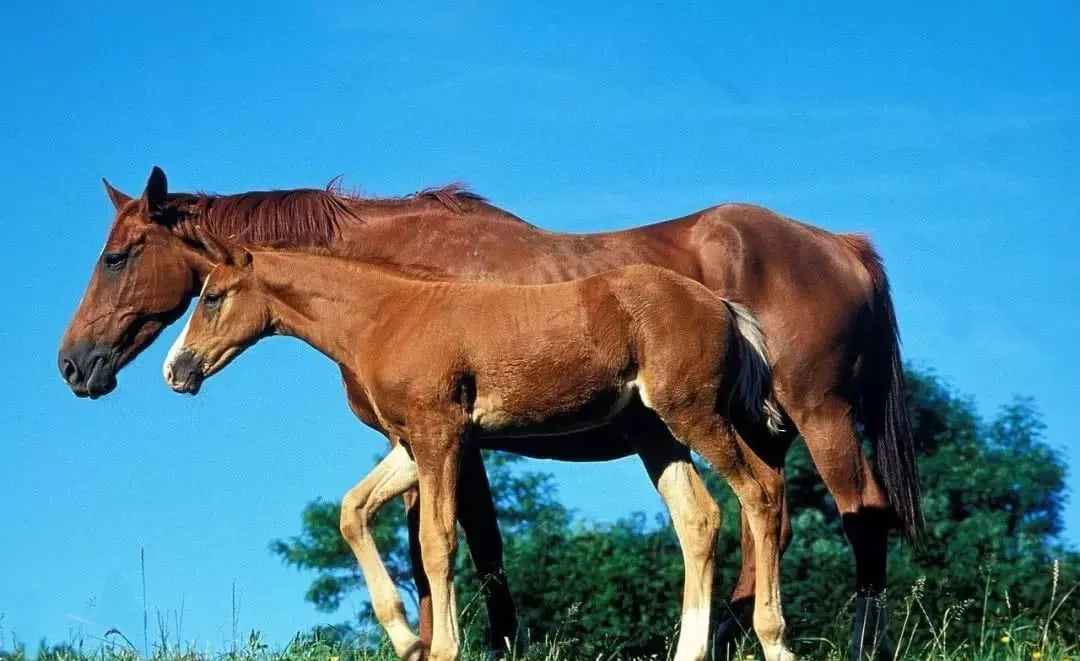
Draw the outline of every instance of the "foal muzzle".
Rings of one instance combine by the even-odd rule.
[[[202,358],[190,350],[184,348],[165,368],[164,376],[169,386],[175,391],[179,393],[197,394],[205,377]]]

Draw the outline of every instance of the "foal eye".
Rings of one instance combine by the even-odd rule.
[[[219,306],[224,295],[220,293],[212,293],[214,294],[207,293],[202,296],[202,302],[203,306],[209,309],[214,309]]]
[[[118,253],[105,253],[102,257],[102,263],[107,269],[114,270],[119,270],[126,264],[128,257],[128,253],[124,252],[120,252]]]

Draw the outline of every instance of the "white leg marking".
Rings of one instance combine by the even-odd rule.
[[[342,502],[342,533],[355,555],[368,588],[377,620],[386,632],[397,655],[404,660],[418,660],[423,652],[418,644],[419,639],[412,631],[406,619],[400,595],[383,563],[371,531],[371,519],[384,504],[417,484],[416,466],[404,447],[400,445],[392,450],[371,472],[346,495]]]
[[[657,482],[657,488],[669,511],[683,553],[684,569],[683,610],[674,661],[704,661],[708,652],[710,607],[714,574],[713,553],[720,522],[720,512],[692,465],[684,461],[678,461],[668,465]]]
[[[707,657],[709,628],[710,608],[698,608],[687,609],[682,613],[681,628],[676,651],[673,657],[674,661],[696,661]]]

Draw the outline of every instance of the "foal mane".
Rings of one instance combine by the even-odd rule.
[[[323,190],[309,188],[245,192],[229,195],[201,193],[170,193],[163,209],[157,213],[157,219],[176,228],[179,234],[190,236],[197,224],[215,236],[261,246],[284,245],[305,246],[329,246],[345,226],[364,222],[366,209],[402,207],[432,202],[437,203],[452,213],[464,213],[472,203],[486,202],[485,198],[468,190],[464,185],[458,183],[422,190],[409,195],[393,198],[369,198],[341,189],[339,177],[334,177]]]

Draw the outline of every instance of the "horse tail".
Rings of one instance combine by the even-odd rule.
[[[764,338],[760,323],[747,307],[722,298],[734,322],[732,336],[735,342],[735,355],[737,372],[729,406],[737,406],[741,414],[754,425],[764,423],[771,433],[777,434],[783,430],[783,416],[771,395],[771,370],[767,356]]]
[[[918,548],[926,532],[910,416],[906,400],[903,367],[901,357],[899,332],[889,284],[881,258],[867,238],[860,235],[840,235],[840,239],[857,257],[870,276],[873,284],[869,345],[864,351],[859,386],[862,395],[856,403],[856,417],[863,425],[874,446],[876,463],[882,477],[888,498],[899,518],[908,539]]]

